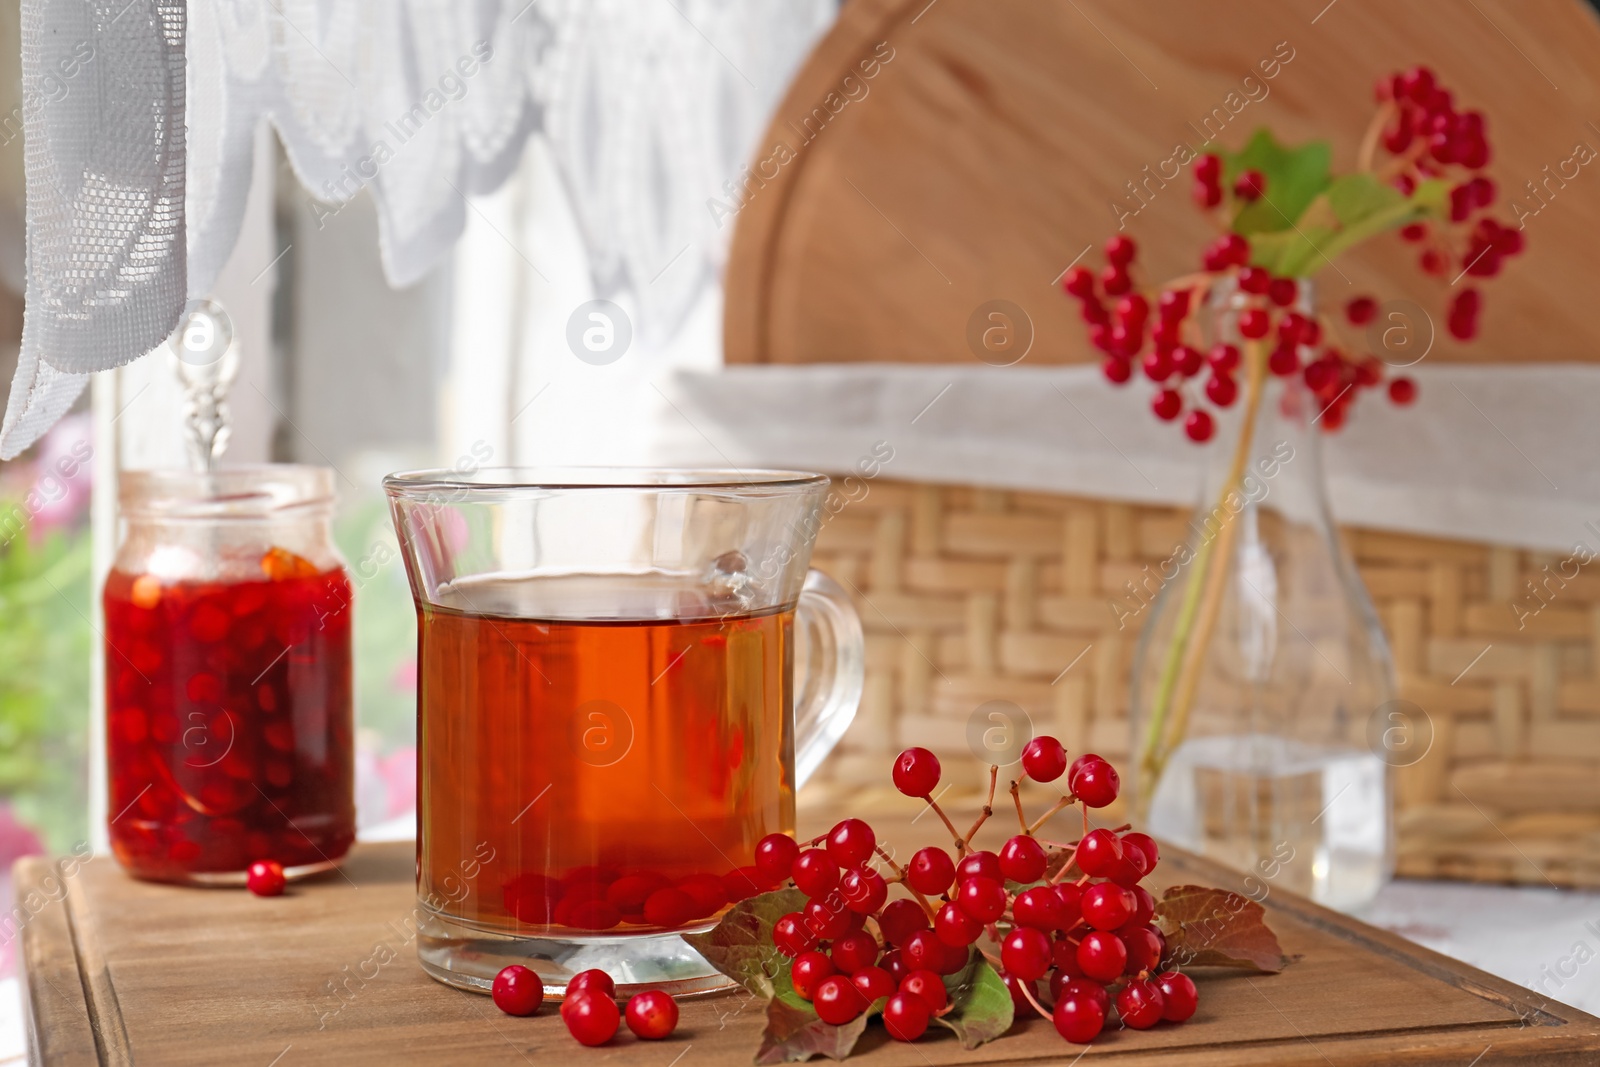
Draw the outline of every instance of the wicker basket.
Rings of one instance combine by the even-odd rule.
[[[821,788],[883,785],[889,755],[908,744],[926,745],[952,765],[973,762],[966,740],[968,717],[985,700],[1012,700],[1074,748],[1124,758],[1128,748],[1127,685],[1136,630],[1120,630],[1108,603],[1143,566],[1167,555],[1182,536],[1187,512],[1034,493],[874,481],[868,493],[831,518],[820,535],[814,564],[853,589],[867,634],[868,684],[857,723],[820,773]],[[1392,641],[1402,696],[1421,706],[1434,726],[1433,746],[1425,757],[1398,773],[1399,870],[1409,876],[1600,887],[1600,576],[1560,579],[1559,557],[1491,545],[1352,530],[1346,535]],[[1540,581],[1545,607],[1519,621],[1513,603],[1536,606],[1526,584]]]

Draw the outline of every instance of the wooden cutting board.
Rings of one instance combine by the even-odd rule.
[[[21,860],[15,869],[33,1058],[47,1064],[233,1064],[280,1067],[317,1063],[521,1064],[547,1062],[695,1067],[750,1064],[763,1026],[762,1004],[743,993],[683,1002],[680,1028],[668,1042],[644,1043],[624,1032],[606,1047],[586,1050],[571,1040],[551,1008],[527,1020],[501,1015],[487,998],[454,990],[425,977],[412,952],[414,848],[408,843],[357,846],[343,872],[295,888],[279,899],[257,899],[241,891],[188,889],[135,882],[106,857],[90,860],[62,883],[47,860]],[[1247,1065],[1592,1065],[1600,1061],[1600,1020],[1274,889],[1265,904],[1286,952],[1302,957],[1278,976],[1202,976],[1200,1013],[1184,1026],[1106,1033],[1084,1058],[1129,1067],[1233,1067]],[[1034,1018],[976,1052],[965,1052],[946,1034],[907,1046],[891,1042],[876,1025],[862,1040],[860,1063],[916,1067],[961,1063],[1070,1063],[1083,1050],[1063,1043],[1046,1021]],[[1165,856],[1152,882],[1235,885],[1238,877],[1190,856]],[[873,820],[883,838],[903,848],[933,840],[909,803]],[[813,835],[830,825],[836,813],[811,813],[801,830]],[[342,1000],[330,990],[351,975],[352,996]]]

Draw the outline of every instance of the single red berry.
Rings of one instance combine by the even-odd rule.
[[[1213,375],[1207,382],[1205,387],[1206,397],[1220,408],[1226,408],[1232,405],[1237,398],[1238,388],[1234,379],[1225,375]]]
[[[1180,1023],[1188,1020],[1196,1011],[1198,1000],[1198,993],[1194,982],[1188,976],[1176,971],[1169,971],[1158,975],[1155,981],[1163,997],[1163,1007],[1162,1018],[1171,1022]]]
[[[969,878],[978,877],[988,878],[998,882],[1002,880],[1002,874],[997,854],[986,849],[968,853],[957,866],[957,881],[964,881]]]
[[[841,821],[830,832],[826,840],[827,853],[842,867],[848,868],[862,864],[872,857],[876,844],[876,838],[873,830],[865,821],[851,818]]]
[[[1012,929],[1002,942],[1001,953],[1002,963],[1007,972],[1024,980],[1035,980],[1043,976],[1049,968],[1051,960],[1051,944],[1049,938],[1040,930],[1020,926]]]
[[[1233,192],[1236,197],[1247,202],[1252,202],[1258,199],[1264,194],[1266,186],[1266,179],[1258,170],[1248,169],[1239,174],[1234,185]]]
[[[1197,179],[1192,190],[1192,196],[1196,204],[1203,209],[1209,209],[1218,206],[1222,200],[1222,191],[1220,187],[1214,180],[1209,182]]]
[[[1078,924],[1081,918],[1081,899],[1082,887],[1073,882],[1062,882],[1055,887],[1057,895],[1064,910],[1064,917],[1058,928],[1062,930],[1068,930]]]
[[[604,1044],[616,1034],[620,1020],[620,1012],[610,996],[588,991],[572,995],[570,991],[560,1006],[560,1016],[573,1037],[583,1045],[592,1047]]]
[[[1196,349],[1187,345],[1179,345],[1173,352],[1174,367],[1178,373],[1186,377],[1192,377],[1200,371],[1204,363],[1204,356]]]
[[[896,983],[901,982],[912,972],[905,962],[899,949],[890,949],[881,957],[878,965],[885,970]]]
[[[998,974],[1005,984],[1012,1000],[1015,1016],[1020,1017],[1025,1017],[1033,1011],[1032,1004],[1024,990],[1033,993],[1037,999],[1037,986],[1036,981],[1025,981],[1019,977],[1002,970]]]
[[[1136,243],[1129,237],[1122,235],[1116,235],[1109,239],[1104,248],[1105,255],[1108,262],[1121,266],[1125,266],[1134,260],[1137,250]]]
[[[683,878],[676,887],[693,901],[692,919],[713,915],[729,903],[721,878],[708,873],[699,873]]]
[[[1425,239],[1428,233],[1428,229],[1425,223],[1418,222],[1406,225],[1400,229],[1400,235],[1404,241],[1414,243]]]
[[[1084,888],[1081,900],[1081,908],[1083,920],[1099,931],[1115,931],[1131,919],[1136,906],[1133,896],[1126,888],[1111,882],[1103,882],[1090,885]]]
[[[1275,278],[1270,285],[1268,292],[1269,300],[1275,305],[1281,307],[1287,307],[1293,304],[1298,297],[1299,286],[1296,280],[1291,278]]]
[[[641,1039],[650,1040],[664,1039],[672,1033],[678,1023],[679,1009],[673,998],[663,991],[650,990],[637,994],[628,1000],[625,1010],[625,1017],[628,1028]]]
[[[1161,382],[1169,378],[1175,369],[1174,361],[1170,352],[1159,348],[1155,348],[1145,355],[1141,363],[1142,368],[1146,376],[1152,381]]]
[[[791,982],[797,994],[802,998],[809,1001],[813,998],[816,989],[822,980],[838,972],[831,958],[821,952],[813,950],[803,952],[796,956],[791,964],[790,972]]]
[[[1263,268],[1251,266],[1241,270],[1238,279],[1238,287],[1245,292],[1260,295],[1264,295],[1268,292],[1272,279],[1270,272]]]
[[[1250,255],[1250,246],[1248,241],[1241,235],[1234,233],[1223,234],[1218,240],[1219,244],[1230,266],[1242,267],[1248,264]]]
[[[930,924],[926,914],[918,903],[909,899],[901,898],[887,903],[879,917],[879,928],[885,940],[890,944],[904,946],[916,932],[928,929]]]
[[[936,913],[933,928],[936,935],[945,944],[957,947],[963,947],[973,944],[983,931],[983,924],[966,914],[957,903],[951,901],[942,905]]]
[[[1068,294],[1082,300],[1093,296],[1095,283],[1093,273],[1088,268],[1080,266],[1074,266],[1066,272],[1062,280],[1062,288]]]
[[[1138,883],[1148,873],[1147,858],[1143,852],[1136,848],[1124,846],[1122,860],[1114,866],[1108,877],[1114,883],[1125,888],[1130,888]]]
[[[1131,847],[1136,848],[1143,853],[1147,861],[1146,872],[1154,869],[1159,860],[1159,847],[1156,841],[1148,835],[1141,832],[1132,831],[1122,834],[1121,839],[1122,843],[1125,848]]]
[[[1077,761],[1069,774],[1069,785],[1073,794],[1086,806],[1092,808],[1105,807],[1114,801],[1120,792],[1120,777],[1110,763],[1097,756],[1086,756]],[[1191,413],[1185,428],[1189,436],[1196,441],[1204,441],[1211,436],[1213,425],[1210,416],[1201,410]],[[1196,427],[1197,416],[1205,421],[1203,430]]]
[[[948,992],[940,976],[931,970],[919,970],[911,973],[901,980],[899,987],[900,992],[916,996],[923,1000],[931,1010],[936,1012],[942,1009],[948,1001]]]
[[[932,752],[924,748],[914,747],[904,751],[897,757],[892,773],[894,784],[899,791],[908,796],[923,798],[929,797],[939,783],[941,772],[939,760]]]
[[[887,884],[881,875],[869,868],[855,868],[845,873],[841,879],[839,892],[852,912],[864,915],[875,913],[883,906],[887,898]]]
[[[821,940],[831,940],[848,932],[853,926],[852,920],[858,916],[846,907],[838,893],[831,893],[825,897],[809,899],[803,910],[805,925]]]
[[[1199,180],[1215,182],[1220,179],[1222,168],[1222,161],[1219,155],[1211,153],[1199,155],[1194,164],[1194,175]]]
[[[1127,948],[1116,934],[1108,931],[1091,931],[1083,936],[1076,950],[1076,960],[1083,974],[1103,982],[1110,982],[1123,975],[1127,960]]]
[[[1114,312],[1117,319],[1128,327],[1141,329],[1148,316],[1149,305],[1145,297],[1138,293],[1131,293],[1120,298],[1115,307]]]
[[[928,846],[915,853],[906,869],[906,879],[911,888],[926,895],[941,895],[948,891],[955,879],[955,864],[946,851],[936,846]]]
[[[607,972],[597,969],[588,969],[575,975],[568,981],[564,995],[570,997],[576,993],[589,992],[608,998],[613,997],[615,993],[614,980]]]
[[[1338,380],[1340,372],[1338,359],[1320,358],[1307,364],[1304,369],[1303,376],[1306,386],[1314,392],[1320,394]]]
[[[773,935],[774,946],[784,955],[795,957],[815,946],[818,938],[805,924],[804,916],[799,913],[787,913],[774,924]]]
[[[912,934],[902,947],[901,952],[906,965],[913,970],[930,970],[940,973],[945,973],[951,947],[942,941],[933,930],[924,929]]]
[[[1126,985],[1116,998],[1118,1013],[1124,1024],[1134,1029],[1149,1029],[1161,1020],[1164,1007],[1164,999],[1160,990],[1152,982],[1135,980]]]
[[[665,928],[681,926],[692,918],[697,906],[694,900],[688,893],[676,887],[668,887],[651,893],[644,903],[643,914],[648,924]]]
[[[498,972],[492,984],[492,1000],[503,1013],[518,1016],[531,1016],[537,1012],[544,1000],[544,987],[540,976],[530,968],[520,965],[509,965]]]
[[[1007,880],[1025,884],[1035,882],[1043,876],[1047,862],[1044,848],[1032,837],[1019,834],[1011,838],[1003,845],[999,854],[999,863],[1003,874]]]
[[[881,966],[875,965],[860,969],[851,976],[851,981],[869,1005],[880,999],[891,996],[897,991],[897,985],[890,973]]]
[[[797,888],[813,899],[825,896],[838,887],[840,875],[839,866],[823,849],[813,848],[800,852],[791,867],[791,875]]]
[[[1006,891],[1002,883],[997,879],[979,876],[968,878],[962,882],[957,892],[956,902],[968,916],[981,923],[987,924],[995,921],[1003,914],[1007,901]]]
[[[1060,777],[1067,767],[1067,751],[1056,738],[1044,735],[1033,738],[1023,749],[1021,759],[1025,772],[1035,781],[1046,783]]]
[[[846,933],[834,940],[831,949],[831,957],[836,968],[843,973],[851,974],[876,964],[880,954],[880,946],[872,935],[863,930]]]
[[[754,865],[764,878],[771,883],[778,884],[789,880],[792,865],[799,852],[798,844],[790,836],[779,833],[765,835],[757,844],[754,857]]]
[[[1165,943],[1158,931],[1147,925],[1134,925],[1130,924],[1117,932],[1129,954],[1124,973],[1132,975],[1154,970],[1159,964]]]
[[[1367,296],[1355,297],[1347,303],[1345,310],[1347,319],[1351,324],[1359,326],[1368,324],[1374,319],[1377,313],[1377,304],[1373,298]]]
[[[1241,335],[1250,339],[1258,339],[1266,335],[1270,326],[1270,317],[1265,310],[1257,308],[1249,308],[1240,314],[1238,320],[1238,328]]]
[[[1397,377],[1389,383],[1388,391],[1391,401],[1398,405],[1408,405],[1415,400],[1417,389],[1414,381],[1407,377]]]
[[[1102,878],[1107,876],[1122,859],[1123,847],[1118,837],[1108,829],[1098,828],[1091,831],[1079,842],[1076,853],[1076,860],[1080,868],[1091,877]]]
[[[1017,895],[1013,902],[1013,917],[1016,924],[1046,931],[1062,930],[1068,919],[1067,909],[1055,887],[1041,885],[1026,889]]]
[[[926,1032],[931,1018],[931,1012],[926,1004],[920,997],[906,993],[896,993],[886,1001],[883,1013],[883,1021],[888,1034],[896,1040],[909,1042],[916,1040]]]
[[[1060,995],[1085,996],[1097,1002],[1105,1012],[1109,1012],[1112,1005],[1111,996],[1104,985],[1090,978],[1080,976],[1065,980],[1061,986]]]
[[[861,993],[848,978],[842,975],[833,975],[819,982],[813,998],[813,1006],[823,1021],[835,1025],[842,1025],[851,1021],[863,1013],[868,1005]]]
[[[1155,909],[1155,901],[1153,895],[1147,890],[1141,886],[1134,886],[1129,888],[1135,899],[1135,910],[1131,922],[1140,925],[1148,924],[1153,920]]]
[[[286,884],[286,878],[281,864],[274,860],[262,860],[251,863],[247,870],[246,885],[252,894],[263,897],[277,896],[283,894]]]
[[[1151,409],[1158,418],[1164,421],[1170,421],[1176,418],[1182,411],[1182,397],[1178,392],[1172,389],[1163,389],[1156,393],[1151,402]]]
[[[1219,373],[1231,372],[1239,365],[1240,355],[1238,348],[1230,344],[1218,344],[1211,349],[1206,358],[1213,370]]]
[[[1108,356],[1102,363],[1102,372],[1107,379],[1114,384],[1122,384],[1128,381],[1132,374],[1131,361],[1125,357],[1117,356]]]
[[[1188,315],[1190,304],[1190,290],[1186,289],[1163,290],[1158,299],[1158,308],[1159,318],[1164,322],[1180,322]]]
[[[1300,368],[1300,361],[1297,348],[1292,344],[1281,344],[1273,350],[1268,360],[1268,368],[1275,376],[1287,377],[1297,372]]]
[[[1115,264],[1110,264],[1101,272],[1100,279],[1103,288],[1108,296],[1119,296],[1130,291],[1132,287],[1132,281],[1126,267]]]
[[[1064,994],[1055,1004],[1052,1014],[1052,1020],[1057,1031],[1064,1039],[1077,1044],[1089,1044],[1102,1032],[1107,1012],[1094,998],[1082,995]]]

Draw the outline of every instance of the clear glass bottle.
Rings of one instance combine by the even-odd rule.
[[[177,470],[123,472],[120,487],[121,539],[104,591],[110,837],[116,858],[133,874],[149,879],[206,884],[241,884],[251,862],[275,859],[291,879],[332,868],[354,840],[351,644],[351,587],[330,534],[334,492],[332,471],[311,466],[269,465],[199,473]]]
[[[1223,292],[1213,306],[1213,338],[1241,346],[1240,401],[1208,447],[1207,491],[1180,547],[1151,571],[1143,589],[1154,593],[1135,654],[1131,698],[1133,802],[1153,834],[1252,873],[1260,884],[1294,891],[1338,909],[1369,901],[1393,872],[1392,787],[1384,713],[1394,694],[1393,664],[1375,609],[1342,542],[1328,505],[1321,453],[1320,402],[1295,375],[1276,377],[1266,369],[1266,341],[1253,351],[1232,329],[1236,296]],[[1250,402],[1251,360],[1259,361],[1254,410]]]

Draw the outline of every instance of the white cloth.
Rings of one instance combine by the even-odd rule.
[[[1148,409],[1149,388],[1110,386],[1095,367],[1009,368],[872,364],[731,367],[715,374],[681,372],[668,386],[658,434],[659,454],[673,463],[814,468],[831,472],[850,472],[880,439],[895,449],[881,476],[895,479],[1043,491],[1152,504],[1199,505],[1203,462],[1217,447],[1199,448],[1188,443],[1178,425],[1159,423]],[[1384,397],[1364,395],[1347,427],[1323,440],[1329,495],[1337,521],[1354,526],[1570,552],[1579,541],[1600,554],[1600,423],[1600,368],[1579,364],[1478,367],[1420,366],[1406,371],[1419,382],[1419,398],[1412,408],[1397,409]]]
[[[25,0],[23,12],[29,245],[27,319],[20,363],[0,437],[0,458],[14,455],[42,434],[82,390],[83,373],[128,363],[160,343],[175,325],[186,298],[206,297],[240,232],[258,122],[271,120],[304,187],[304,208],[320,219],[369,186],[378,207],[384,268],[392,285],[403,286],[425,275],[461,234],[472,194],[490,191],[510,175],[532,130],[546,131],[578,211],[598,296],[630,292],[641,308],[637,329],[667,336],[718,274],[727,239],[705,202],[736,177],[789,74],[835,11],[833,0],[345,0]],[[61,77],[55,66],[82,41],[93,51],[91,76]],[[691,266],[662,274],[662,265],[685,255]]]

